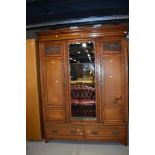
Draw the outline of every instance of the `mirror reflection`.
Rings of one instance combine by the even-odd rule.
[[[95,119],[96,119],[96,110],[95,91],[95,54],[93,42],[84,42],[80,43],[73,43],[69,45],[69,53],[70,73],[70,80],[71,100],[71,109],[72,119],[90,120]]]

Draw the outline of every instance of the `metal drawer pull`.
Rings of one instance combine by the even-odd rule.
[[[112,134],[115,135],[119,135],[119,131],[115,130],[117,131],[112,131]]]
[[[93,134],[95,135],[99,133],[96,131],[92,131],[92,135]]]
[[[58,133],[58,130],[53,130],[55,129],[51,130],[53,133]]]

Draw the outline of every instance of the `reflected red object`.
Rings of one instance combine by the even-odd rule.
[[[71,87],[71,95],[72,111],[72,116],[76,116],[78,117],[80,116],[95,117],[96,113],[95,111],[96,107],[95,102],[95,88],[91,87],[92,86],[80,85],[74,85],[72,86]]]

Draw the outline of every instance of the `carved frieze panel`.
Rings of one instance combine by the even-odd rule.
[[[61,52],[61,46],[53,45],[45,47],[45,54],[60,54]]]
[[[120,52],[122,47],[121,46],[121,41],[104,41],[103,44],[103,51],[107,51]]]

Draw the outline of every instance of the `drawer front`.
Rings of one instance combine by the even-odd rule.
[[[111,137],[116,138],[121,137],[125,137],[125,129],[123,128],[107,128],[93,127],[86,127],[85,129],[85,133],[87,137]]]
[[[84,129],[80,126],[71,127],[67,126],[69,127],[63,126],[59,126],[55,127],[45,127],[45,133],[48,137],[48,135],[57,136],[83,136],[84,134]]]
[[[52,140],[52,139],[61,140],[77,140],[100,141],[121,141],[126,139],[126,127],[124,126],[104,126],[96,125],[92,126],[82,125],[81,126],[70,124],[59,124],[61,125],[56,124],[50,125],[52,124],[45,126],[45,139]]]

